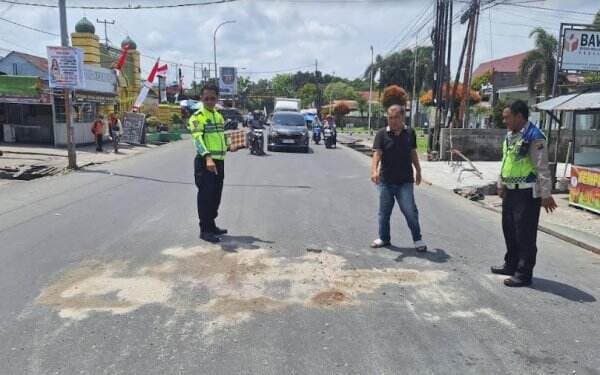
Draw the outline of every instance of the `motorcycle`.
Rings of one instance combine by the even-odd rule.
[[[335,132],[329,128],[325,128],[324,131],[324,141],[326,148],[336,148]]]
[[[256,155],[265,155],[264,148],[264,142],[263,129],[254,128],[249,132],[250,153]]]
[[[318,145],[321,139],[321,128],[319,127],[314,127],[312,131],[313,133],[313,142]]]

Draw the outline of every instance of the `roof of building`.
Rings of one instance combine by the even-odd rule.
[[[482,63],[476,69],[473,74],[473,77],[477,77],[482,75],[490,71],[509,73],[518,73],[519,71],[520,65],[529,52],[530,51],[522,53],[501,58]]]
[[[75,26],[75,31],[79,33],[89,33],[94,34],[95,32],[95,28],[94,24],[85,17],[83,17]]]
[[[16,51],[13,51],[6,56],[7,57],[12,54],[18,56],[27,61],[39,69],[44,72],[48,72],[48,63],[46,58],[41,57],[20,52]]]
[[[129,45],[129,49],[133,50],[137,49],[137,44],[128,36],[122,41],[121,46],[123,49],[127,44]]]
[[[548,111],[552,110],[565,111],[600,110],[600,92],[591,92],[589,93],[564,95],[544,101],[535,105],[538,110],[544,110]]]

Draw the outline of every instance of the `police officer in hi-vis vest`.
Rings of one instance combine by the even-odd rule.
[[[202,96],[203,108],[195,112],[190,118],[188,124],[197,153],[195,158],[194,165],[195,182],[198,189],[197,198],[197,205],[200,228],[200,238],[211,243],[216,243],[220,241],[219,235],[227,234],[227,230],[216,226],[215,220],[218,215],[218,209],[221,201],[224,178],[224,161],[228,146],[224,131],[224,120],[222,116],[215,108],[218,98],[218,88],[212,84],[206,84],[202,90]]]
[[[546,212],[551,212],[557,207],[552,195],[552,179],[548,164],[548,155],[546,139],[543,133],[533,124],[528,122],[529,112],[527,104],[523,100],[518,100],[503,110],[503,119],[506,126],[509,131],[503,144],[503,157],[501,171],[498,183],[499,195],[503,198],[502,211],[502,224],[507,250],[502,266],[490,268],[493,273],[511,276],[503,282],[506,286],[513,287],[529,286],[532,281],[533,271],[536,261],[537,248],[536,244],[538,224],[541,206],[545,208]]]

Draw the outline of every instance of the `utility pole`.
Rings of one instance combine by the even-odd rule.
[[[372,135],[372,95],[373,87],[374,65],[374,50],[372,45],[370,46],[371,56],[371,60],[370,79],[370,83],[368,109],[368,129],[369,135]]]
[[[77,169],[76,156],[76,152],[74,142],[73,130],[71,115],[71,89],[63,89],[66,123],[68,158],[68,169]],[[59,0],[59,12],[61,36],[61,44],[64,48],[69,46],[69,38],[67,28],[66,5],[66,0]]]
[[[109,45],[109,41],[107,33],[107,26],[108,24],[113,25],[115,24],[115,20],[108,21],[107,19],[101,20],[97,18],[97,23],[102,24],[104,24],[105,40],[105,44],[108,45]]]
[[[319,117],[321,106],[321,98],[320,85],[318,73],[318,59],[315,59],[315,82],[317,90],[316,101],[315,106],[317,110],[317,117]]]
[[[465,66],[464,79],[464,95],[461,103],[462,127],[465,128],[469,125],[470,90],[472,78],[473,62],[475,52],[477,32],[480,9],[480,0],[472,0],[472,4],[468,11],[468,14],[471,32],[469,36],[469,43],[467,49],[467,58]]]
[[[417,30],[415,44],[413,68],[413,87],[412,94],[411,111],[412,115],[411,122],[412,129],[416,129],[417,125],[416,119],[418,118],[418,100],[416,92],[417,80],[417,74],[418,52],[418,39],[419,35]],[[414,109],[412,103],[415,103],[415,107]]]
[[[194,91],[194,95],[197,96],[197,85],[198,85],[196,73],[196,67],[197,63],[195,61],[193,64],[193,76],[194,88],[193,86]]]
[[[433,133],[429,130],[428,148],[428,152],[439,151],[439,137],[443,112],[443,91],[447,67],[445,62],[446,56],[446,49],[451,47],[452,42],[448,37],[448,28],[452,21],[449,16],[450,11],[450,0],[438,0],[436,8],[436,22],[432,36],[434,48],[434,76],[433,99],[436,106],[436,110]]]

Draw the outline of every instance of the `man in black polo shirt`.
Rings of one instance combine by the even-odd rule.
[[[414,198],[413,186],[421,184],[421,170],[417,152],[416,135],[414,130],[405,127],[405,106],[393,105],[388,110],[388,127],[381,129],[376,134],[373,147],[374,151],[372,162],[371,180],[379,186],[380,194],[379,221],[379,238],[372,243],[371,247],[378,248],[390,245],[390,219],[395,200],[397,201],[410,229],[416,250],[423,253],[428,248],[422,239],[418,215],[418,210]],[[413,174],[413,165],[417,172]]]

